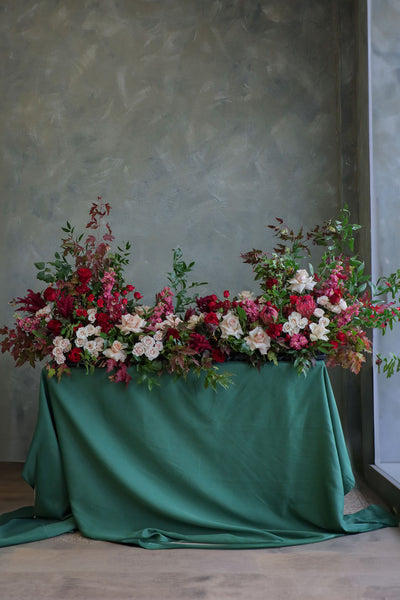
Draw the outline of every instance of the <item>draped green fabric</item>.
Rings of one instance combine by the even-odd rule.
[[[272,547],[316,542],[337,536],[397,525],[396,521],[379,506],[371,506],[353,515],[343,515],[344,496],[355,484],[335,403],[325,365],[319,361],[306,378],[298,375],[291,364],[265,365],[260,371],[239,362],[219,367],[234,373],[234,385],[227,390],[204,390],[202,379],[191,375],[186,382],[162,375],[159,386],[151,391],[133,381],[129,386],[109,383],[106,371],[99,369],[92,376],[75,369],[59,383],[42,373],[38,422],[22,476],[35,488],[35,507],[3,515],[0,522],[0,546],[48,537],[78,528],[84,536],[156,549],[173,547],[238,548]]]

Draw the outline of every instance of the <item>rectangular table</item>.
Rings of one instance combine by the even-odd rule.
[[[106,370],[98,369],[92,376],[76,369],[59,383],[42,372],[39,414],[36,429],[24,470],[24,478],[35,488],[35,506],[3,516],[0,520],[0,546],[45,538],[78,528],[84,536],[150,548],[192,547],[247,548],[284,546],[319,541],[336,536],[398,525],[381,507],[371,506],[353,515],[343,515],[344,495],[354,486],[354,480],[335,402],[324,363],[319,361],[306,378],[298,376],[291,363],[267,364],[259,371],[242,362],[220,365],[234,374],[234,385],[227,390],[204,390],[202,379],[194,376],[174,382],[167,374],[161,377],[160,386],[150,391],[133,380],[128,387],[108,382]]]

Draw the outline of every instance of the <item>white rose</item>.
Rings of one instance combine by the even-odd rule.
[[[327,327],[329,325],[330,321],[327,317],[322,316],[319,320],[319,325],[324,326],[322,327]]]
[[[138,357],[143,355],[145,352],[145,347],[141,342],[137,342],[134,346],[132,352],[133,355]]]
[[[195,329],[196,325],[203,320],[203,316],[195,315],[191,315],[191,316],[189,319],[186,324],[188,329],[192,330]]]
[[[89,324],[83,329],[85,329],[86,337],[88,337],[94,335],[98,335],[99,332],[97,326],[96,328],[93,324]]]
[[[250,291],[244,290],[238,294],[238,299],[242,301],[243,300],[254,300],[255,298],[254,293]]]
[[[85,340],[87,338],[86,329],[85,327],[80,327],[76,332],[75,334],[77,339],[81,340]]]
[[[91,308],[87,310],[88,316],[88,320],[92,323],[94,322],[96,318],[97,310],[96,308]]]
[[[156,341],[154,346],[158,351],[162,351],[163,349],[163,343],[160,341]]]
[[[308,273],[305,269],[299,269],[295,274],[294,278],[289,281],[290,286],[291,290],[301,293],[305,290],[312,290],[317,283],[313,279]]]
[[[146,349],[145,353],[146,357],[150,360],[153,360],[157,358],[158,357],[160,353],[158,349],[154,346],[151,347],[147,348]]]
[[[316,308],[313,313],[314,316],[318,318],[321,317],[323,317],[325,313],[323,309],[319,308]]]
[[[98,355],[98,351],[95,340],[87,340],[84,345],[84,349],[88,351],[89,353],[95,357],[99,356]]]
[[[266,354],[270,346],[270,338],[264,330],[260,327],[255,327],[257,328],[253,329],[245,339],[246,342],[250,349],[250,350],[254,350],[258,349],[262,355]]]
[[[65,357],[63,352],[61,348],[59,347],[55,347],[52,352],[52,354],[54,357],[57,363],[57,364],[61,365],[61,364],[65,363]]]
[[[52,308],[52,304],[49,304],[35,312],[35,316],[38,317],[46,317],[51,314]]]
[[[300,316],[302,315],[294,310],[288,317],[288,321],[284,324],[282,330],[290,335],[298,334],[300,331],[300,329],[304,329],[308,323],[307,318]]]
[[[324,296],[320,296],[317,300],[317,303],[322,306],[326,306],[329,302],[329,298],[325,295],[322,295]]]
[[[87,341],[87,338],[85,337],[81,338],[76,338],[75,342],[75,346],[79,348],[84,346]]]
[[[136,314],[132,315],[133,314],[126,314],[121,316],[121,325],[116,325],[121,331],[122,333],[126,334],[131,332],[136,333],[141,333],[146,324],[146,320],[142,319],[140,315]]]
[[[141,339],[142,344],[147,348],[154,346],[154,339],[150,336],[143,336]]]
[[[96,337],[94,341],[96,346],[96,350],[99,351],[103,350],[104,344],[104,339],[100,337]]]
[[[328,341],[327,333],[328,334],[329,334],[329,330],[327,330],[324,326],[319,323],[318,324],[314,323],[311,323],[310,326],[311,333],[310,335],[310,339],[311,341],[315,341],[319,340]]]
[[[163,338],[163,332],[161,331],[157,331],[154,336],[154,340],[157,341],[161,341]]]
[[[173,314],[169,314],[164,321],[160,324],[160,328],[164,329],[167,328],[176,328],[182,321],[180,318]]]
[[[127,344],[122,343],[116,339],[112,344],[111,348],[108,348],[102,352],[106,357],[114,359],[115,361],[119,361],[124,362],[126,359],[126,353],[123,349],[127,347]]]
[[[232,336],[238,339],[243,335],[243,331],[240,325],[240,321],[236,315],[230,311],[222,318],[222,319],[219,325],[222,333],[221,336],[224,339],[228,338],[228,336]]]

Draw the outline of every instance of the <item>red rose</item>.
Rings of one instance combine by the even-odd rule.
[[[336,336],[337,340],[342,344],[343,344],[347,341],[347,337],[345,333],[340,331],[339,331]]]
[[[74,348],[69,352],[68,356],[68,360],[74,363],[78,363],[80,361],[82,352],[80,348]]]
[[[141,299],[142,298],[144,297],[138,292],[135,292],[134,294],[134,298],[137,300]]]
[[[60,335],[62,324],[61,322],[55,319],[51,319],[47,324],[47,328],[56,336]]]
[[[101,308],[104,306],[104,302],[103,298],[99,298],[97,301],[97,305],[100,309]]]
[[[88,314],[86,309],[78,308],[76,310],[76,314],[78,317],[83,316],[81,317],[86,317],[87,315]]]
[[[132,292],[134,290],[134,286],[133,286],[130,284],[129,283],[126,287],[126,288],[128,292]]]
[[[87,294],[90,290],[90,289],[86,284],[83,284],[76,286],[76,292],[81,295]]]
[[[58,290],[55,289],[50,286],[51,287],[46,288],[46,289],[43,294],[44,298],[49,302],[53,302],[56,298],[58,294]]]
[[[77,270],[77,273],[79,280],[82,284],[87,284],[90,280],[92,276],[92,273],[90,269],[86,268],[81,268]]]
[[[87,299],[89,302],[93,302],[95,298],[96,297],[92,294],[88,295]]]
[[[209,312],[204,319],[204,322],[207,324],[213,324],[217,325],[219,324],[219,320],[217,314],[213,312]]]
[[[230,294],[231,293],[227,290],[226,289],[223,293],[223,295],[225,298],[229,298]]]
[[[226,358],[222,351],[219,349],[213,349],[212,352],[212,358],[214,362],[221,363],[225,362]]]

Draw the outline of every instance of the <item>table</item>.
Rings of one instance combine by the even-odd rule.
[[[238,361],[220,366],[234,374],[234,385],[227,390],[204,389],[202,379],[192,375],[185,381],[162,375],[159,387],[150,391],[133,381],[127,386],[110,383],[104,368],[89,376],[77,368],[59,383],[42,372],[38,421],[22,476],[35,490],[35,504],[0,517],[0,546],[46,538],[77,529],[86,537],[157,549],[174,547],[229,548],[278,547],[319,541],[342,535],[398,525],[393,517],[377,506],[371,506],[353,515],[343,515],[344,496],[355,484],[331,385],[322,360],[305,377],[298,375],[290,362],[263,366],[260,371]]]

